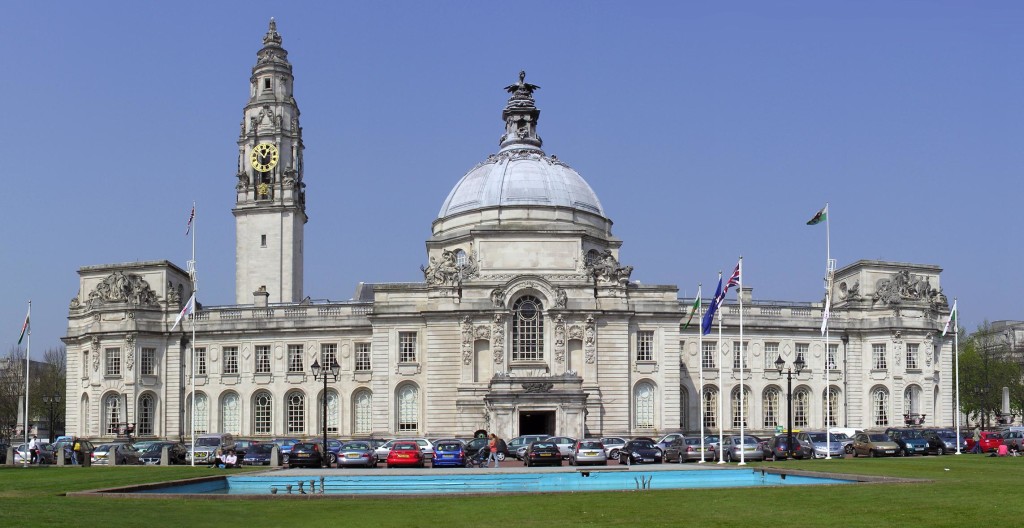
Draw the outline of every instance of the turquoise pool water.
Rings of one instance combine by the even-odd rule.
[[[474,493],[506,493],[572,491],[599,491],[649,489],[668,489],[783,486],[833,484],[849,484],[855,481],[776,474],[740,470],[640,471],[593,471],[587,475],[580,472],[452,475],[338,476],[324,477],[322,486],[325,494],[362,495],[416,495]],[[304,492],[309,493],[311,485],[320,493],[321,482],[319,477],[251,476],[232,476],[220,480],[139,491],[144,493],[229,494],[271,494],[274,488],[278,494],[288,494],[289,484],[292,494],[298,494],[301,480]]]

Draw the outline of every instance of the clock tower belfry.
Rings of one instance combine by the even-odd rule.
[[[303,177],[303,147],[298,107],[293,95],[293,74],[274,21],[272,17],[250,79],[250,96],[244,110],[238,141],[236,204],[232,211],[236,221],[236,304],[253,304],[255,292],[267,292],[263,299],[272,302],[297,302],[303,298],[303,259],[304,225],[308,220],[305,209],[305,185]]]

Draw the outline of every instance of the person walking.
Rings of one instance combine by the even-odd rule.
[[[982,450],[980,444],[981,436],[980,427],[976,425],[973,433],[973,437],[974,445],[971,451],[972,454],[981,454]]]
[[[38,438],[34,434],[28,444],[28,450],[31,464],[37,463],[38,459]]]
[[[495,469],[501,466],[500,465],[497,454],[498,452],[498,441],[497,437],[494,433],[490,433],[489,436],[488,448],[489,450],[489,456],[487,465],[488,467],[493,459]]]
[[[80,440],[76,439],[73,444],[70,454],[70,458],[73,465],[79,465],[78,458],[78,454],[81,449]]]

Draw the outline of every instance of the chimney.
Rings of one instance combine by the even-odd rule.
[[[257,291],[253,292],[254,298],[254,306],[258,308],[264,308],[268,306],[269,294],[265,285],[261,285]]]
[[[744,287],[740,289],[740,296],[742,300],[745,305],[749,305],[752,300],[752,287]]]

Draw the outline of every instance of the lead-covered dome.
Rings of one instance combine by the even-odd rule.
[[[576,209],[605,218],[601,204],[595,193],[579,173],[554,156],[547,156],[541,149],[542,141],[536,129],[540,111],[535,106],[532,93],[540,87],[525,82],[525,72],[520,72],[519,82],[505,88],[511,96],[502,114],[507,129],[501,138],[499,152],[473,168],[454,186],[438,213],[438,220],[475,210],[498,207],[547,206]]]

